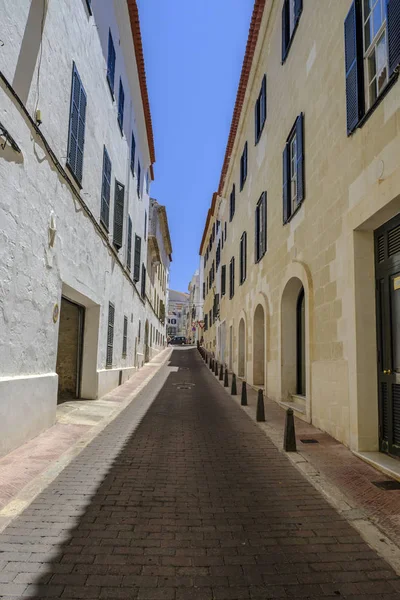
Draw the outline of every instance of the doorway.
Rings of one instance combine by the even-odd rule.
[[[400,458],[400,214],[375,232],[375,266],[376,288],[377,324],[378,370],[379,433],[379,446],[381,451]]]
[[[306,373],[305,362],[306,364],[305,355],[305,299],[304,288],[302,287],[298,296],[297,302],[296,327],[296,337],[297,355],[296,359],[297,373],[297,378],[296,393],[302,396],[306,396]]]
[[[243,318],[240,320],[238,338],[239,338],[238,349],[238,376],[244,379],[245,375],[245,362],[246,358],[245,345],[245,323]]]
[[[258,304],[254,313],[253,336],[253,384],[262,387],[265,385],[265,320],[264,309],[262,305]]]
[[[58,375],[58,404],[73,399],[79,398],[81,394],[81,382],[83,339],[85,311],[84,307],[71,301],[62,296],[61,302],[56,371]]]

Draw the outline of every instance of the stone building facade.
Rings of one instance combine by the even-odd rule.
[[[218,312],[204,335],[207,347],[219,354],[218,341],[222,329],[226,353],[224,359],[236,373],[280,403],[294,408],[296,414],[331,434],[355,451],[370,453],[380,451],[391,456],[400,455],[400,267],[400,86],[398,79],[400,56],[400,0],[352,1],[256,0],[232,123],[218,189],[212,201],[200,249],[206,275],[215,260],[218,247],[214,234],[218,222],[223,241],[219,268],[215,267],[215,280],[222,283]],[[214,304],[213,284],[207,286],[204,309],[206,315]]]
[[[57,401],[72,398],[96,399],[124,382],[144,360],[144,323],[152,310],[146,298],[147,245],[144,241],[149,209],[149,190],[155,158],[153,137],[136,0],[93,2],[82,0],[55,2],[47,0],[0,0],[0,14],[2,23],[0,69],[0,283],[0,325],[2,333],[0,343],[0,456],[54,424]]]

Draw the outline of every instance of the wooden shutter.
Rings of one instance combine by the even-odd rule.
[[[304,166],[304,116],[302,112],[297,119],[296,124],[296,137],[297,159],[296,170],[297,168],[297,204],[299,204],[304,200],[305,196]]]
[[[289,32],[290,28],[289,19],[289,0],[284,0],[282,11],[282,64],[286,58],[289,41]]]
[[[135,168],[135,157],[136,145],[135,138],[133,133],[132,131],[131,144],[131,152],[130,163],[132,175],[134,176]]]
[[[360,4],[359,0],[354,0],[349,12],[344,23],[345,49],[346,94],[347,124],[347,135],[351,134],[356,127],[364,111],[364,98],[362,68],[362,40]]]
[[[221,269],[221,295],[225,295],[226,291],[226,265],[223,265]]]
[[[134,275],[133,277],[135,282],[138,282],[140,278],[140,273],[141,251],[141,239],[139,236],[135,235],[135,242],[134,263]]]
[[[84,141],[85,133],[86,107],[87,102],[86,95],[77,71],[75,64],[73,66],[71,99],[69,133],[67,158],[67,162],[72,171],[79,183],[82,183],[83,165]]]
[[[128,216],[128,228],[127,255],[127,267],[130,272],[131,268],[131,264],[132,246],[132,221],[130,216]]]
[[[119,87],[118,110],[118,121],[121,131],[122,131],[123,126],[124,106],[124,91],[122,81],[120,78]]]
[[[109,226],[110,199],[111,177],[111,162],[109,156],[105,147],[104,146],[103,155],[103,168],[102,179],[101,202],[101,212],[100,219],[103,224],[108,230]]]
[[[127,353],[127,337],[128,323],[128,319],[125,315],[124,317],[123,332],[123,341],[122,356],[125,357],[126,357]]]
[[[124,206],[124,186],[117,181],[115,181],[115,192],[114,215],[114,221],[113,240],[114,246],[118,249],[122,248],[123,232]]]
[[[114,324],[115,309],[113,304],[109,303],[108,319],[107,340],[106,363],[106,367],[112,367],[113,349]]]
[[[284,150],[283,155],[283,223],[285,224],[288,220],[291,214],[290,201],[290,193],[289,170],[289,144],[287,143]]]
[[[393,73],[400,64],[400,4],[399,0],[386,0],[387,27],[388,47],[388,56],[389,78]]]
[[[109,29],[108,50],[107,73],[107,77],[112,93],[114,93],[115,67],[115,63],[116,57],[114,45],[111,33]]]

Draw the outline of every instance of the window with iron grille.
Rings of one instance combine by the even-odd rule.
[[[266,117],[266,110],[267,106],[266,95],[266,76],[264,75],[262,82],[261,89],[257,100],[255,106],[255,143],[257,144],[261,136],[262,131],[265,123]]]
[[[140,274],[141,252],[141,239],[139,236],[135,235],[135,240],[134,261],[134,273],[133,278],[135,282],[138,282],[140,278]]]
[[[122,357],[125,358],[127,354],[127,339],[128,323],[128,319],[125,315],[124,317],[123,328],[123,342],[122,353]]]
[[[128,237],[127,246],[127,267],[130,272],[131,269],[131,265],[132,245],[132,221],[130,216],[128,216],[128,234],[127,239]]]
[[[124,186],[116,180],[115,183],[115,192],[114,215],[113,243],[118,250],[122,247],[123,235],[124,207]]]
[[[115,308],[113,304],[109,303],[108,319],[107,340],[106,364],[107,369],[112,366],[113,352],[114,325]]]
[[[247,234],[248,233],[244,232],[240,240],[240,284],[241,284],[245,281],[246,277],[247,267]]]
[[[118,110],[118,123],[122,134],[123,130],[124,107],[124,90],[121,78],[120,77],[119,88]]]
[[[244,186],[244,184],[247,178],[248,158],[248,145],[247,141],[246,141],[240,162],[240,190],[242,190]]]
[[[223,265],[221,268],[221,294],[222,296],[225,295],[226,291],[226,265]]]
[[[233,298],[235,290],[235,259],[236,258],[232,257],[230,263],[230,288],[229,293],[230,299]]]
[[[104,146],[103,153],[103,168],[102,177],[101,200],[101,210],[100,219],[102,223],[108,231],[109,225],[110,199],[111,177],[111,162],[109,156],[105,147]]]
[[[267,195],[264,191],[258,202],[256,207],[255,218],[255,262],[259,262],[266,252],[267,248]]]
[[[116,55],[111,30],[109,30],[108,47],[107,71],[107,80],[111,91],[114,98],[114,91],[115,69]]]
[[[84,146],[87,101],[86,94],[74,62],[73,66],[71,98],[68,141],[67,164],[69,168],[80,185],[82,182]]]
[[[229,216],[229,220],[232,221],[235,211],[235,184],[233,184],[232,190],[230,196],[230,205]]]

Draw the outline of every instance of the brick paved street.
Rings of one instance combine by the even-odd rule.
[[[176,349],[169,366],[163,366],[141,395],[155,394],[164,385],[137,429],[135,423],[136,400],[120,414],[0,536],[0,598],[46,597],[157,600],[221,600],[249,598],[310,598],[383,599],[400,600],[400,580],[390,568],[334,510],[273,445],[265,435],[230,398],[203,363],[196,350]]]

